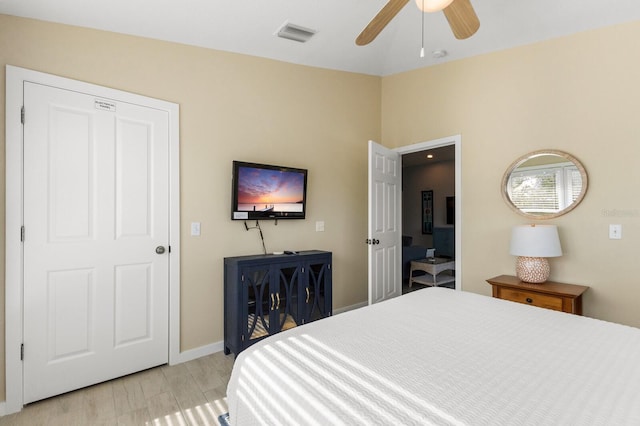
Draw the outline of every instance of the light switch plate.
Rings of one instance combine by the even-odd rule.
[[[201,226],[200,227],[200,222],[192,222],[191,225],[191,236],[200,236]]]
[[[316,232],[324,232],[325,230],[325,222],[323,221],[316,221]]]

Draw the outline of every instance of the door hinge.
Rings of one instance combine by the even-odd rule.
[[[21,108],[21,124],[23,124],[24,126],[25,120],[25,109],[23,105]]]
[[[21,238],[21,242],[24,242],[25,240],[25,227],[23,226],[21,226],[20,237]]]
[[[23,361],[24,359],[24,345],[22,342],[20,349],[20,360]]]
[[[168,252],[171,253],[171,247],[169,244],[168,248]]]

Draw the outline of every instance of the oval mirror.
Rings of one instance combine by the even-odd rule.
[[[587,174],[583,166],[576,158],[569,154],[558,150],[540,150],[524,155],[511,164],[503,176],[502,185],[502,195],[508,205],[515,211],[524,216],[535,219],[551,219],[567,213],[576,207],[582,200],[586,193],[588,182]]]

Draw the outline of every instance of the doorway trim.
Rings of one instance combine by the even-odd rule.
[[[5,268],[5,375],[6,399],[4,408],[5,414],[21,411],[23,404],[23,364],[21,358],[21,347],[23,340],[23,250],[21,238],[21,228],[23,224],[23,165],[21,112],[23,103],[23,82],[28,81],[92,94],[104,97],[139,104],[166,111],[169,117],[169,241],[170,248],[169,269],[169,364],[179,363],[180,347],[180,236],[179,125],[179,106],[173,103],[26,69],[6,65],[6,133],[5,137],[6,153],[6,175]]]
[[[447,146],[454,145],[455,159],[455,225],[455,268],[456,273],[455,290],[462,290],[462,268],[461,270],[462,258],[461,254],[462,244],[462,164],[461,151],[462,139],[460,134],[414,144],[400,147],[393,149],[401,155],[442,147]]]

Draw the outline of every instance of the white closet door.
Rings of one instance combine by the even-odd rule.
[[[24,82],[25,125],[24,133],[24,404],[168,362],[169,192],[168,161],[169,129],[168,112],[44,85]]]

